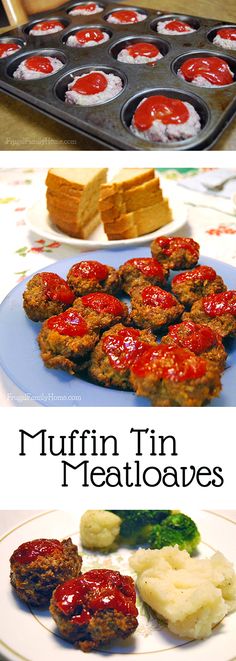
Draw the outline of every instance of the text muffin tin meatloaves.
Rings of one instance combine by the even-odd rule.
[[[108,149],[139,150],[175,149],[179,150],[208,148],[231,119],[235,111],[236,48],[234,49],[234,25],[225,26],[218,22],[184,15],[172,15],[137,7],[126,7],[107,1],[99,3],[85,3],[67,2],[55,15],[51,12],[43,13],[35,20],[19,28],[13,29],[0,38],[0,88],[101,143]],[[201,85],[196,87],[194,80],[199,60],[213,64],[221,61],[221,67],[216,68],[217,76],[222,67],[223,80],[212,89],[204,86],[207,80],[200,76]],[[40,66],[49,70],[38,72],[28,66],[32,58],[46,58]],[[88,29],[89,33],[87,42],[77,47],[76,34]],[[97,93],[91,93],[91,84],[88,93],[87,82],[91,83],[91,73],[93,78],[92,87],[98,86]],[[18,51],[6,50],[8,44],[14,44]],[[224,37],[219,44],[220,32],[225,29]],[[184,71],[185,78],[179,78],[178,71]],[[150,121],[150,105],[154,114]],[[73,89],[78,85],[84,89]]]

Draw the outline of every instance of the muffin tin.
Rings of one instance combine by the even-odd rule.
[[[236,49],[231,51],[215,46],[212,42],[217,29],[234,25],[202,18],[173,14],[136,7],[129,7],[144,14],[145,20],[134,24],[116,24],[107,22],[106,18],[112,10],[127,9],[127,6],[104,0],[98,4],[103,7],[103,12],[86,16],[73,16],[68,12],[76,5],[85,3],[78,2],[68,2],[55,12],[44,12],[23,26],[10,30],[0,38],[0,42],[15,41],[22,45],[22,49],[10,56],[0,59],[0,89],[36,108],[51,117],[103,145],[104,149],[135,150],[187,150],[208,149],[220,135],[236,113]],[[202,128],[199,134],[194,137],[179,142],[159,143],[152,143],[134,136],[129,128],[133,112],[142,98],[153,93],[165,94],[190,102],[200,115]],[[73,106],[65,103],[64,96],[67,84],[77,75],[96,69],[114,73],[122,78],[123,91],[113,99],[95,106]],[[179,65],[186,58],[205,54],[221,57],[227,61],[234,74],[234,83],[220,88],[201,88],[180,79],[176,74]],[[22,60],[37,52],[59,58],[64,66],[56,73],[39,80],[20,81],[13,78],[13,73]],[[129,44],[141,40],[145,40],[158,46],[164,57],[155,63],[138,65],[121,63],[116,59],[118,52]],[[77,29],[88,26],[98,27],[106,31],[110,37],[108,41],[99,46],[74,48],[66,45],[66,38]],[[196,32],[182,34],[178,36],[164,35],[156,32],[157,21],[177,18],[187,22],[196,28]],[[29,30],[35,23],[47,19],[57,19],[63,23],[64,29],[51,35],[37,36],[29,36]]]

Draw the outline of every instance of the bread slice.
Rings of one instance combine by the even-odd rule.
[[[172,220],[172,214],[167,200],[163,200],[149,207],[142,208],[134,212],[122,215],[120,217],[115,223],[104,223],[104,229],[109,239],[122,238],[128,233],[130,239],[130,235],[140,236],[151,232],[163,226]]]
[[[99,202],[99,206],[101,213],[102,220],[104,221],[114,222],[121,214],[130,212],[156,204],[159,200],[161,202],[163,198],[158,179],[154,179],[144,184],[124,192],[123,196],[118,193],[118,194]]]
[[[113,178],[112,182],[106,184],[101,187],[101,193],[100,198],[101,200],[111,196],[118,192],[122,193],[136,186],[138,186],[154,178],[155,176],[155,172],[154,168],[149,169],[133,168],[124,168]]]

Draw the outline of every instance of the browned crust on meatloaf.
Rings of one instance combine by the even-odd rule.
[[[118,293],[121,287],[120,282],[119,272],[114,268],[110,266],[107,266],[109,272],[107,278],[101,281],[97,281],[94,279],[84,278],[74,275],[72,271],[73,266],[69,271],[67,275],[67,281],[69,286],[75,294],[75,295],[79,297],[90,293],[99,292],[104,292],[115,295],[117,293]]]
[[[131,296],[131,302],[132,308],[130,316],[133,323],[139,328],[145,329],[143,328],[151,329],[154,333],[176,321],[181,317],[184,310],[184,308],[174,296],[177,304],[165,309],[158,306],[154,307],[150,305],[144,304],[141,295],[142,289],[136,289]]]
[[[121,286],[124,291],[129,294],[136,288],[141,288],[151,284],[154,285],[164,286],[168,277],[169,269],[164,265],[162,265],[164,271],[165,279],[163,280],[156,276],[148,277],[144,275],[141,271],[132,264],[127,263],[119,267],[119,273],[121,280]]]
[[[216,276],[215,280],[211,281],[207,280],[203,281],[200,280],[196,281],[188,281],[176,283],[172,283],[171,286],[172,291],[182,304],[188,306],[188,307],[201,298],[211,294],[225,292],[227,288],[223,280],[220,276]]]
[[[76,374],[86,368],[89,363],[90,357],[90,353],[98,340],[99,335],[90,329],[84,336],[71,337],[67,335],[62,335],[55,330],[48,328],[47,321],[45,321],[38,336],[38,342],[41,352],[42,359],[47,368],[61,369],[70,373],[71,374]]]
[[[177,270],[188,269],[195,266],[198,262],[199,256],[199,252],[197,258],[194,258],[193,254],[188,249],[180,248],[174,250],[170,256],[165,255],[160,246],[153,240],[150,247],[152,256],[158,260],[161,264],[165,264],[169,269],[173,270]]]
[[[212,317],[206,314],[202,306],[202,300],[200,299],[194,303],[190,311],[183,314],[182,319],[185,320],[191,320],[195,322],[207,325],[215,331],[219,333],[221,337],[225,337],[229,335],[236,335],[236,317],[229,313],[224,314],[220,316]]]
[[[115,334],[125,327],[123,324],[117,324],[103,334],[100,340],[91,354],[91,360],[89,368],[89,374],[94,381],[106,387],[112,387],[124,390],[133,390],[130,381],[130,369],[122,370],[115,370],[110,363],[109,358],[105,353],[102,346],[103,340],[106,336]],[[140,330],[140,340],[156,346],[155,338],[149,330]]]
[[[23,294],[23,307],[28,317],[35,322],[39,321],[43,321],[50,317],[61,313],[69,307],[69,304],[65,304],[61,302],[49,300],[45,295],[45,290],[42,281],[41,274],[36,274],[27,284],[26,289]]]
[[[46,557],[38,555],[37,559],[30,563],[24,564],[17,562],[11,562],[10,581],[18,597],[23,601],[33,606],[43,607],[48,606],[53,591],[59,584],[76,577],[81,573],[82,559],[78,554],[77,546],[73,544],[71,538],[62,541],[63,549],[63,554],[56,553]]]
[[[100,313],[88,307],[83,305],[81,298],[77,298],[73,305],[76,309],[83,317],[86,321],[90,328],[98,332],[105,329],[110,327],[118,323],[123,322],[129,323],[129,311],[127,305],[122,302],[123,310],[123,314],[117,315],[115,316],[105,311]]]
[[[215,345],[197,355],[207,359],[211,361],[216,364],[221,371],[223,371],[225,367],[225,363],[227,358],[227,353],[223,345]],[[170,346],[177,346],[181,347],[184,346],[180,343],[175,341],[171,335],[167,334],[161,338],[161,343]]]
[[[76,647],[84,652],[88,652],[110,642],[117,638],[126,638],[132,634],[138,626],[138,622],[136,617],[131,615],[126,615],[114,609],[110,609],[98,611],[92,616],[90,622],[86,625],[82,626],[71,622],[70,618],[60,611],[57,606],[53,594],[50,605],[50,612],[57,625],[61,635],[70,642],[75,644]]]
[[[213,398],[218,396],[221,390],[220,374],[219,370],[214,364],[209,362],[206,373],[203,377],[182,382],[174,382],[166,379],[158,380],[154,373],[144,377],[139,377],[131,373],[131,382],[137,395],[143,396],[149,398],[154,406],[160,406],[164,407],[175,406],[198,407],[203,405]]]

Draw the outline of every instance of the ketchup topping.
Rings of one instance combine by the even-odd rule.
[[[36,560],[40,556],[47,557],[59,552],[62,553],[63,549],[61,542],[55,539],[38,539],[21,544],[16,550],[15,550],[10,559],[11,563],[16,562],[20,564],[27,564],[32,562]]]
[[[165,28],[166,29],[172,31],[172,30],[177,32],[182,33],[189,32],[190,25],[179,20],[171,20],[170,22],[166,23]]]
[[[157,276],[161,280],[165,280],[165,273],[163,268],[161,264],[154,258],[134,258],[127,261],[126,264],[132,265],[138,269],[143,275],[149,277],[153,277]]]
[[[163,236],[156,239],[155,242],[157,244],[161,247],[162,251],[166,256],[170,256],[174,252],[180,250],[185,250],[191,253],[194,257],[198,258],[199,252],[199,244],[190,238],[174,237],[172,238]]]
[[[175,99],[160,95],[152,95],[145,99],[137,108],[133,117],[133,121],[138,130],[144,131],[150,128],[155,120],[161,121],[164,125],[173,124],[181,124],[186,122],[189,118],[189,111],[185,104],[179,99]]]
[[[188,271],[182,273],[177,275],[173,278],[172,283],[175,284],[181,283],[186,281],[195,282],[214,281],[217,275],[214,269],[208,266],[200,266]]]
[[[53,67],[48,57],[40,56],[32,56],[25,60],[25,65],[28,69],[40,72],[46,74],[52,73],[53,71]]]
[[[92,95],[97,94],[104,91],[107,87],[107,80],[104,74],[95,71],[79,77],[78,79],[71,88],[74,91],[83,95]]]
[[[154,44],[145,42],[138,42],[127,47],[127,51],[129,55],[135,59],[139,56],[147,57],[148,58],[152,58],[157,57],[160,52],[159,50]]]
[[[182,323],[170,326],[168,330],[169,336],[175,341],[176,345],[186,348],[198,355],[207,350],[215,346],[219,346],[221,343],[220,335],[214,331],[208,326],[197,324],[191,321],[183,321]]]
[[[177,304],[175,297],[171,294],[163,290],[157,286],[150,286],[143,289],[141,294],[143,303],[152,307],[160,307],[163,309],[169,309]]]
[[[65,280],[56,274],[48,272],[44,272],[40,274],[44,289],[44,292],[48,300],[56,301],[70,305],[74,300],[74,295],[70,288]]]
[[[76,39],[81,45],[85,45],[87,43],[91,41],[96,41],[94,42],[98,43],[103,40],[104,36],[103,32],[99,29],[92,28],[88,28],[86,29],[80,30],[75,34],[76,38]]]
[[[96,3],[90,2],[92,3],[82,4],[81,4],[73,8],[73,11],[80,10],[84,11],[93,12],[96,8],[97,7]]]
[[[71,616],[71,621],[77,624],[87,624],[95,612],[101,610],[114,609],[126,615],[131,615],[136,616],[138,613],[135,603],[136,597],[133,579],[127,576],[122,576],[119,572],[106,569],[98,569],[89,571],[75,579],[70,580],[56,588],[54,595],[57,607],[67,616]]]
[[[228,291],[218,294],[213,294],[206,297],[202,299],[202,305],[204,310],[210,317],[221,316],[225,314],[230,314],[236,317],[236,291],[232,290],[233,291]]]
[[[124,305],[115,297],[106,293],[102,293],[98,292],[99,293],[91,293],[80,298],[84,306],[89,308],[99,313],[108,313],[115,316],[118,315],[122,315],[124,311]]]
[[[218,35],[223,39],[229,40],[236,41],[236,27],[234,28],[222,28],[217,31],[217,35]]]
[[[133,373],[139,377],[145,377],[154,374],[159,379],[165,379],[176,382],[181,382],[192,379],[198,379],[205,375],[207,363],[206,363],[205,359],[196,356],[187,349],[185,349],[167,346],[163,344],[156,347],[151,346],[146,348],[135,362],[132,368]]]
[[[9,55],[17,50],[18,50],[22,47],[18,44],[14,43],[7,42],[9,43],[0,43],[0,58],[5,56]]]
[[[61,335],[65,335],[71,337],[75,337],[79,336],[82,337],[88,332],[88,328],[87,324],[81,315],[73,308],[69,308],[69,309],[59,315],[50,317],[46,322],[49,329],[57,331]]]
[[[218,57],[213,56],[209,57],[200,57],[192,58],[188,59],[181,65],[180,70],[184,77],[187,82],[192,82],[196,77],[200,76],[207,80],[213,85],[221,86],[222,85],[227,85],[233,82],[233,76],[226,61]]]
[[[76,277],[80,277],[84,279],[91,279],[99,282],[106,279],[109,273],[108,267],[100,262],[93,260],[89,261],[82,261],[74,265],[71,270],[71,274]]]
[[[147,344],[140,340],[140,331],[132,328],[125,328],[114,334],[108,335],[103,339],[102,344],[103,350],[108,357],[112,367],[117,370],[125,370],[130,368],[134,361],[142,352],[147,345]]]
[[[138,22],[139,17],[137,12],[133,10],[121,10],[119,11],[111,12],[110,16],[112,16],[116,18],[120,23],[134,23]]]
[[[64,27],[64,25],[60,22],[56,20],[50,20],[52,21],[47,21],[38,23],[34,25],[31,29],[35,31],[46,31],[54,29],[56,27],[60,27],[62,30]]]

